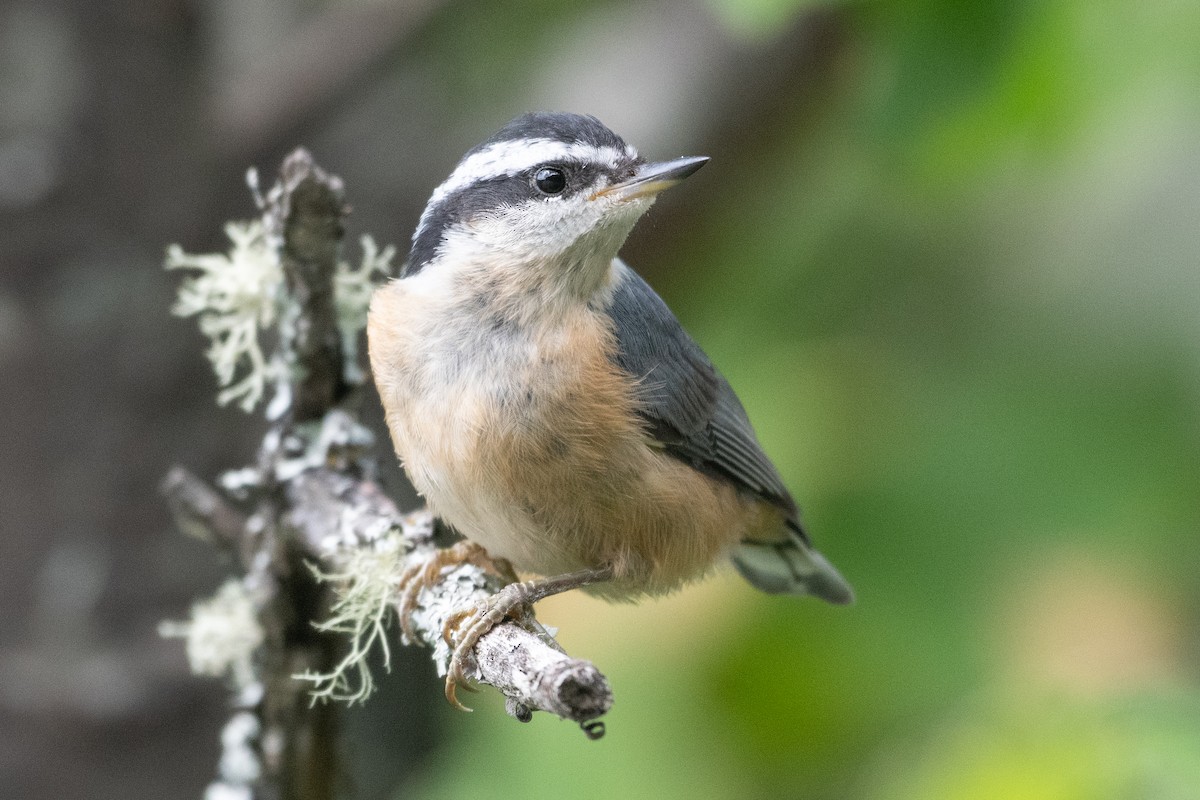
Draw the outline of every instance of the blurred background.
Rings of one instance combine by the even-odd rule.
[[[362,232],[404,249],[425,200],[463,152],[519,112],[540,108],[594,113],[651,157],[709,154],[714,161],[650,212],[624,250],[728,375],[802,507],[816,542],[856,586],[859,602],[849,609],[759,595],[727,572],[662,601],[618,607],[571,595],[546,602],[541,614],[573,654],[594,660],[612,679],[617,700],[602,742],[542,714],[525,727],[506,717],[496,693],[480,695],[470,716],[449,709],[425,653],[406,653],[373,701],[347,715],[347,782],[357,797],[982,798],[1187,800],[1200,794],[1200,7],[1187,0],[1028,0],[814,3],[805,0],[475,1],[158,0],[7,0],[0,8],[0,787],[10,798],[198,798],[214,774],[227,696],[219,682],[190,678],[180,642],[159,640],[155,626],[216,589],[228,568],[209,547],[174,533],[155,485],[175,461],[208,478],[251,459],[260,429],[257,418],[214,406],[215,386],[195,325],[168,314],[179,276],[160,269],[169,241],[196,253],[224,249],[223,222],[255,214],[242,177],[251,164],[272,175],[282,155],[301,143],[348,184],[351,259]]]

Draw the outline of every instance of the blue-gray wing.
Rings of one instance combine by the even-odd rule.
[[[616,267],[619,276],[610,310],[614,323],[618,348],[616,363],[638,381],[641,412],[651,437],[669,453],[700,470],[726,480],[782,508],[795,522],[796,506],[771,461],[762,450],[745,411],[733,389],[701,349],[684,330],[671,311],[641,277],[618,260]]]

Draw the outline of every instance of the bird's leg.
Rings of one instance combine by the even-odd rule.
[[[482,546],[464,538],[448,548],[440,549],[428,560],[410,567],[404,571],[398,580],[398,588],[401,596],[398,612],[401,629],[410,642],[416,640],[411,618],[421,591],[435,585],[444,567],[451,567],[463,564],[471,564],[497,575],[510,584],[519,580],[508,560],[491,557]]]
[[[611,566],[597,569],[589,569],[523,582],[510,583],[473,609],[457,612],[448,619],[443,631],[443,636],[453,649],[446,677],[445,693],[448,701],[456,708],[466,711],[470,710],[459,702],[456,696],[456,687],[460,684],[473,691],[474,687],[467,681],[464,670],[479,639],[508,617],[519,611],[524,616],[532,613],[532,604],[552,595],[611,579],[614,575]],[[464,620],[467,624],[464,630],[458,631]]]

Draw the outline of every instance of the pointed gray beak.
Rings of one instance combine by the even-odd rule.
[[[677,184],[700,169],[709,160],[708,156],[681,158],[666,162],[645,164],[629,179],[602,189],[592,194],[589,199],[607,196],[620,200],[627,200],[654,195]]]

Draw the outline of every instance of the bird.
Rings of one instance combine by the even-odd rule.
[[[608,600],[627,601],[670,593],[728,560],[751,585],[769,594],[812,595],[836,605],[853,601],[851,585],[812,544],[792,496],[762,447],[735,391],[652,288],[617,253],[658,194],[701,169],[708,157],[650,161],[592,115],[535,111],[515,118],[468,152],[428,199],[399,276],[374,290],[367,323],[369,360],[395,450],[413,486],[466,543],[447,559],[489,559],[501,574],[526,573],[540,577],[510,584],[483,610],[473,611],[456,641],[446,680],[447,696],[453,705],[474,643],[500,620],[546,596],[576,588]]]

